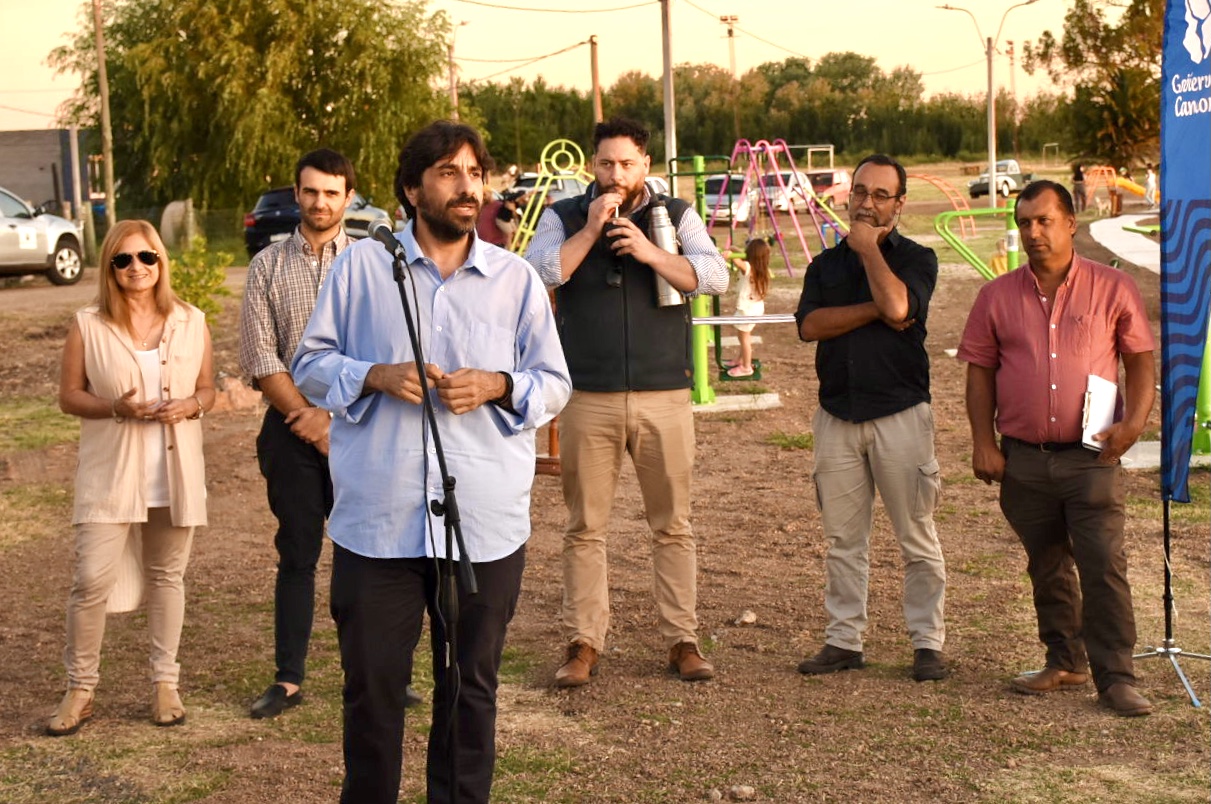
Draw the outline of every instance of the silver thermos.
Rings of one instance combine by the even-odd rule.
[[[676,231],[671,221],[665,201],[658,200],[653,203],[651,211],[649,237],[656,246],[671,254],[679,254],[676,237]],[[684,304],[685,299],[682,293],[667,281],[664,277],[657,273],[655,278],[656,282],[656,301],[658,306],[665,307]]]

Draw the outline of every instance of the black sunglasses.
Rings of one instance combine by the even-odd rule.
[[[145,266],[150,267],[158,264],[159,256],[158,252],[150,250],[142,250],[135,253],[121,253],[115,254],[111,260],[111,265],[118,270],[124,270],[130,267],[136,257]]]

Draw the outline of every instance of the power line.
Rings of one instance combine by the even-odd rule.
[[[802,58],[810,58],[805,54],[759,36],[739,26],[735,26],[734,30],[762,43]],[[686,4],[716,21],[719,16],[696,4],[690,0],[685,0]]]
[[[532,60],[535,57],[526,57],[514,59],[485,59],[457,56],[455,56],[455,61],[460,62],[489,63],[518,63]]]
[[[934,71],[920,73],[922,76],[937,75],[948,73],[961,70],[968,69],[976,65],[985,64],[986,59],[980,59],[967,64],[955,67]]]
[[[54,119],[56,115],[38,111],[9,106],[0,104],[0,110],[29,114]]]
[[[518,70],[543,60],[568,52],[589,43],[585,40],[566,47],[560,50],[545,55],[530,59],[524,62],[489,75],[479,78],[470,80],[469,82],[483,82],[512,71]]]
[[[541,8],[512,6],[483,2],[479,0],[457,0],[457,2],[478,6],[502,10],[532,12],[581,14],[586,13],[605,13],[630,10],[658,4],[659,0],[652,0],[627,6],[608,8],[583,8],[571,9]]]

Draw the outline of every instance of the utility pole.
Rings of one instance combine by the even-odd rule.
[[[663,106],[665,122],[665,161],[667,166],[674,166],[677,155],[673,68],[671,41],[671,17],[670,8],[672,0],[660,0],[662,19],[663,73]],[[677,182],[675,172],[671,172],[669,176],[670,194],[677,198]]]
[[[116,205],[113,160],[113,143],[109,99],[109,91],[106,66],[106,53],[102,19],[101,0],[92,0],[98,68],[98,78],[101,106],[101,131],[104,181],[106,198],[105,204],[107,228],[112,228],[116,223]]]
[[[451,107],[451,119],[455,122],[459,121],[457,81],[455,58],[455,41],[458,28],[468,24],[467,21],[461,21],[454,26],[451,32],[451,39],[448,45],[448,62],[449,84],[448,89]]]
[[[591,35],[589,39],[591,58],[591,68],[592,94],[594,122],[600,124],[603,120],[603,114],[598,61],[598,44],[596,35]]]
[[[734,134],[737,142],[740,138],[740,132],[738,106],[738,83],[736,63],[734,27],[739,19],[737,15],[723,15],[719,17],[721,23],[726,24],[729,47],[730,66],[732,79],[732,103],[734,123]]]
[[[1019,124],[1019,110],[1017,101],[1016,90],[1015,49],[1013,40],[1007,40],[1007,52],[1009,60],[1010,86],[1012,105],[1011,111],[1012,119],[1012,131],[1014,155],[1016,159],[1019,155],[1018,128]]]
[[[996,138],[994,80],[993,64],[995,48],[993,39],[989,36],[986,40],[987,79],[987,138],[988,168],[987,172],[988,180],[987,188],[990,208],[995,209],[998,205],[997,199],[996,168]]]

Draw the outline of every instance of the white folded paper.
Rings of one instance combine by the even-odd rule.
[[[1088,378],[1085,396],[1082,423],[1082,445],[1096,451],[1102,451],[1103,443],[1094,440],[1093,436],[1106,430],[1113,424],[1118,395],[1118,385],[1092,373]]]

